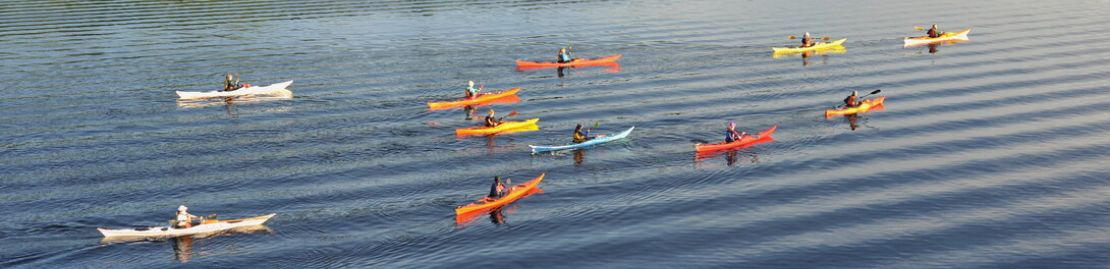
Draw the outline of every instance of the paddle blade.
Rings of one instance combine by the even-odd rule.
[[[914,29],[917,31],[921,31],[925,30],[925,27],[921,26],[914,26]]]
[[[871,95],[880,93],[881,91],[881,89],[878,89],[870,93]]]
[[[793,40],[798,38],[797,37],[793,35],[788,35],[787,39],[788,38],[789,40]]]
[[[506,117],[512,117],[518,115],[518,111],[514,110],[510,112]]]
[[[824,41],[829,41],[831,38],[827,36],[825,36],[820,39]]]

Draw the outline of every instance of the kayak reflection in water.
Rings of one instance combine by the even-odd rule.
[[[801,48],[811,47],[815,45],[814,39],[811,37],[810,33],[806,32],[801,39]]]
[[[477,97],[480,89],[474,87],[475,84],[474,81],[470,80],[469,82],[468,80],[468,86],[465,90],[465,97],[469,99],[472,98]]]
[[[498,225],[505,224],[506,220],[502,208],[497,208],[499,209],[492,210],[489,214],[491,223]]]
[[[573,61],[573,59],[570,54],[569,50],[566,48],[561,48],[559,51],[557,58],[557,62],[560,63],[565,63]]]
[[[494,109],[489,109],[487,116],[485,118],[485,126],[488,127],[495,127],[501,124],[503,120],[503,116],[502,118],[497,118],[495,117],[495,113],[496,113]]]
[[[850,130],[854,131],[855,130],[859,127],[858,121],[859,117],[858,114],[852,114],[846,116],[848,122],[850,127]]]
[[[198,219],[200,218],[187,212],[188,208],[184,205],[180,205],[178,209],[174,224],[175,227],[180,228],[187,228],[191,227],[194,220]]]
[[[931,43],[933,44],[927,44],[929,54],[936,54],[939,50],[938,51],[939,44],[935,43]]]
[[[233,91],[242,88],[250,87],[250,84],[240,84],[239,77],[229,72],[225,76],[224,89],[222,90],[226,92],[229,91]]]
[[[853,90],[850,96],[849,96],[844,99],[845,107],[851,108],[858,107],[862,104],[861,103],[858,99],[858,91]]]
[[[724,139],[726,143],[730,143],[741,139],[747,132],[739,132],[735,130],[736,126],[735,122],[731,121],[727,124],[727,128],[725,134],[725,139]]]
[[[928,28],[927,35],[931,38],[937,38],[945,34],[944,32],[939,31],[937,24],[933,24],[929,30]]]
[[[502,197],[507,193],[507,189],[505,185],[501,180],[499,176],[495,176],[493,184],[491,185],[490,192],[488,195],[486,200],[492,201],[493,200],[498,199]],[[511,182],[510,179],[506,179],[507,182]]]
[[[581,124],[577,124],[573,134],[572,137],[572,142],[577,144],[578,143],[586,142],[587,141],[597,137],[591,136],[589,135],[590,131],[591,130],[587,129],[583,132],[583,127]]]
[[[183,263],[188,262],[192,258],[193,252],[193,237],[188,235],[179,237],[173,239],[171,245],[174,251],[174,255],[176,260]]]
[[[464,108],[463,109],[466,115],[465,120],[472,120],[476,118],[475,112],[476,110],[474,106],[473,106],[467,105],[469,106],[464,106]]]

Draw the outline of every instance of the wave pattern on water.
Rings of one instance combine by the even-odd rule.
[[[0,114],[0,239],[0,267],[165,267],[185,262],[203,267],[332,268],[338,267],[441,268],[532,267],[638,268],[735,267],[771,268],[1104,267],[1110,249],[1108,183],[1110,95],[1107,67],[1106,3],[1090,1],[944,1],[927,6],[912,2],[826,1],[490,1],[66,1],[13,1],[0,2]],[[276,212],[268,233],[233,234],[189,241],[171,240],[102,245],[95,228],[162,224],[182,202],[197,212],[236,217]],[[489,138],[454,138],[452,129],[475,124],[461,111],[427,111],[426,101],[457,98],[467,80],[476,80],[490,90],[522,87],[520,103],[495,106],[499,113],[541,118],[539,131]],[[452,208],[480,197],[494,174],[521,182],[545,171],[544,193],[531,196],[500,212],[462,225],[454,222]],[[253,85],[293,80],[294,99],[178,104],[173,91],[213,91],[224,72],[236,72]],[[728,154],[695,159],[693,143],[717,140],[728,119],[749,132],[780,124],[775,141]],[[548,60],[559,46],[572,46],[580,58],[624,53],[619,72],[594,69],[516,71],[514,59]],[[527,144],[563,144],[578,123],[599,126],[594,132],[613,132],[636,126],[629,139],[576,152],[529,155]],[[844,54],[772,58],[770,48],[798,42],[784,37],[807,32],[848,40]],[[869,91],[882,88],[888,107],[859,117],[854,130],[847,118],[822,118],[850,90]],[[973,28],[969,43],[902,49],[900,37],[919,34],[912,26],[934,23],[949,29]]]

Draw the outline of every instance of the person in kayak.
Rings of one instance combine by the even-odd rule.
[[[193,220],[198,218],[197,216],[189,214],[187,211],[189,209],[184,205],[180,205],[178,209],[175,221],[175,227],[180,228],[188,228],[192,226]]]
[[[851,95],[847,97],[844,99],[845,107],[851,108],[860,106],[862,104],[861,103],[858,99],[858,91],[852,91]]]
[[[499,176],[495,176],[494,181],[490,188],[490,191],[487,197],[487,200],[492,200],[500,198],[506,193],[506,189],[505,184],[503,184]]]
[[[228,72],[225,76],[224,90],[222,91],[233,91],[242,88],[243,85],[239,84],[239,79],[235,77],[232,73]]]
[[[927,35],[931,38],[937,38],[945,34],[945,33],[938,30],[938,26],[934,23],[928,31],[927,30]]]
[[[570,54],[570,53],[567,48],[561,48],[559,51],[557,58],[557,62],[560,63],[564,63],[571,62],[573,59]]]
[[[581,124],[577,124],[577,125],[572,136],[572,139],[573,143],[582,143],[594,138],[596,138],[589,135],[590,131],[591,130],[587,129],[583,132],[583,127]]]
[[[801,39],[802,44],[801,44],[800,48],[802,48],[811,47],[815,45],[814,39],[811,37],[810,33],[806,32]]]
[[[490,109],[488,112],[487,116],[485,118],[485,126],[488,127],[495,127],[501,124],[503,119],[499,119],[495,117],[495,113],[496,113],[494,109]]]
[[[474,81],[470,80],[472,81],[468,81],[468,86],[465,91],[466,91],[465,94],[466,98],[473,98],[478,96],[479,90],[478,88],[475,88],[474,83],[475,85]]]
[[[730,143],[739,140],[745,135],[746,135],[746,132],[739,132],[735,130],[736,126],[735,122],[730,121],[727,126],[726,132],[725,135],[725,141],[726,143]]]

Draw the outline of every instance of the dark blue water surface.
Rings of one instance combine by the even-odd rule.
[[[331,268],[1103,268],[1110,265],[1110,33],[1106,1],[726,1],[281,1],[58,1],[12,0],[0,2],[0,255],[3,268],[164,268],[168,267]],[[469,79],[490,90],[522,87],[520,103],[493,106],[502,116],[516,110],[519,119],[540,117],[539,131],[484,138],[455,138],[453,129],[473,125],[462,110],[428,111],[426,101],[458,98]],[[262,231],[154,241],[104,242],[95,228],[164,225],[179,204],[188,204],[193,212],[231,218],[277,213]],[[544,172],[543,193],[528,197],[495,215],[457,225],[453,208],[482,197],[496,174],[522,182]],[[226,71],[259,86],[293,79],[293,99],[179,102],[174,92],[217,90]],[[731,119],[750,133],[778,124],[775,141],[707,158],[695,158],[694,143],[721,140],[724,124]],[[637,127],[626,140],[578,152],[531,156],[526,145],[564,145],[578,122],[602,134]],[[515,70],[515,59],[549,60],[565,45],[582,58],[622,53],[620,71],[602,68]],[[819,37],[848,38],[843,53],[772,58],[771,47],[798,43],[785,37],[809,31]],[[852,89],[866,93],[876,89],[888,98],[885,108],[853,119],[822,117]],[[950,31],[971,28],[970,41],[936,47],[902,48],[902,37],[922,34],[913,27],[935,23]]]

